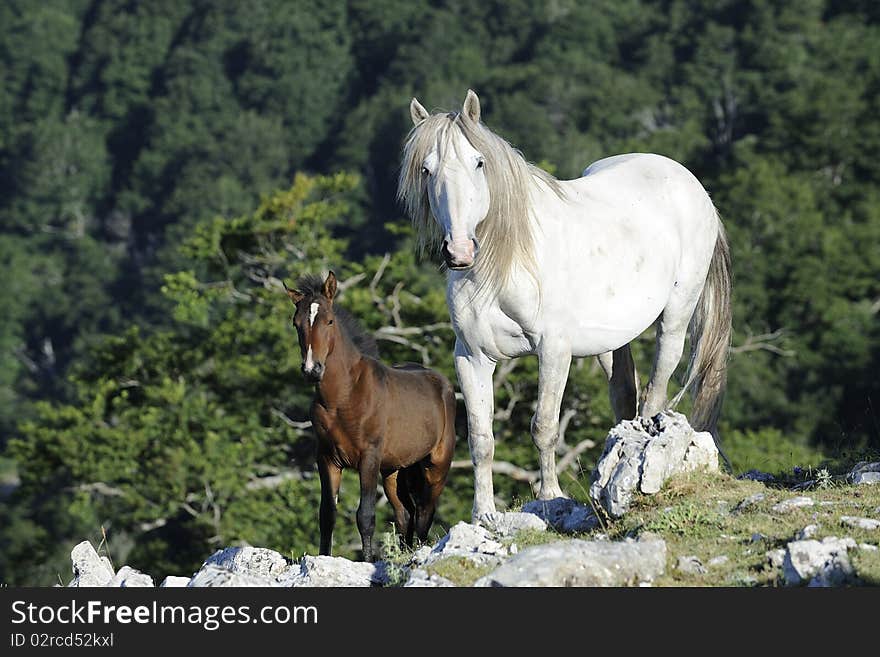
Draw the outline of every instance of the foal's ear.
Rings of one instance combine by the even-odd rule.
[[[411,119],[416,126],[429,117],[429,113],[414,96],[411,101],[410,108]]]
[[[282,283],[287,294],[294,304],[295,305],[301,301],[305,296],[304,294],[299,291],[294,289],[290,289],[282,279]]]
[[[322,291],[325,296],[331,303],[337,291],[337,279],[332,269],[328,274],[328,275],[323,284]]]
[[[479,122],[481,114],[480,102],[476,93],[471,89],[469,89],[464,102],[462,112],[474,122]]]

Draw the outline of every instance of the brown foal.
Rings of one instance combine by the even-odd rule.
[[[320,517],[320,554],[330,554],[342,468],[356,468],[360,478],[360,503],[356,518],[366,561],[375,558],[372,545],[378,477],[382,476],[385,493],[393,508],[397,528],[407,545],[412,545],[414,535],[425,541],[450,467],[455,441],[455,398],[452,384],[442,375],[417,365],[388,367],[378,360],[374,343],[344,310],[333,307],[338,282],[332,270],[324,281],[310,276],[299,279],[296,290],[285,289],[297,308],[294,318],[303,360],[302,372],[316,387],[310,415],[317,437],[317,461],[321,485]]]

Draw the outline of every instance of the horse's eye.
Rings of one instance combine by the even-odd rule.
[[[328,325],[332,325],[334,322],[334,320],[333,319],[329,319],[327,323]]]
[[[423,175],[428,176],[430,176],[430,172],[428,168],[426,167],[422,167],[421,171]]]
[[[480,158],[477,163],[476,168],[479,169],[483,168],[484,164],[484,160],[481,158]]]

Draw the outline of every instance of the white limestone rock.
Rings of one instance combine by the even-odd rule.
[[[166,576],[160,585],[161,588],[169,588],[188,587],[191,578],[171,575],[172,576]]]
[[[455,586],[452,581],[436,574],[429,574],[425,569],[413,569],[410,573],[409,577],[403,587],[426,587],[430,588],[443,587],[451,587]]]
[[[693,555],[679,557],[677,562],[676,569],[684,574],[698,575],[706,574],[707,570],[697,556]]]
[[[299,563],[291,566],[278,577],[277,581],[281,586],[292,587],[367,587],[385,584],[388,580],[387,571],[384,562],[355,562],[342,557],[322,556],[305,556]]]
[[[766,493],[756,493],[740,501],[734,509],[734,513],[741,513],[749,510],[758,505],[758,504],[766,499]]]
[[[155,587],[152,577],[135,569],[124,565],[106,585],[108,587],[134,588],[139,587]]]
[[[89,541],[83,541],[74,547],[71,553],[73,579],[68,586],[73,587],[104,587],[112,580],[115,574],[107,561],[99,556]]]
[[[819,530],[819,524],[811,524],[806,526],[795,535],[796,540],[805,540],[813,538]]]
[[[848,479],[853,483],[859,485],[866,484],[870,485],[880,483],[880,462],[861,462],[855,465],[848,475]]]
[[[277,552],[269,549],[248,547],[229,547],[217,551],[206,560],[204,565],[213,565],[237,573],[260,578],[276,578],[288,569],[290,564],[284,556]]]
[[[793,498],[787,499],[775,504],[771,507],[771,511],[775,513],[787,513],[793,511],[794,509],[814,506],[815,502],[812,498],[804,496],[798,496]]]
[[[787,550],[780,548],[766,551],[765,556],[770,566],[777,568],[783,567]]]
[[[433,546],[428,545],[424,545],[413,552],[410,561],[410,565],[415,566],[419,566],[425,564],[428,559],[429,559],[433,549]]]
[[[666,563],[666,544],[660,539],[622,542],[570,540],[535,546],[523,550],[498,567],[495,571],[477,581],[474,586],[491,587],[633,586],[649,583],[664,572]]]
[[[853,538],[839,538],[831,536],[820,541],[814,540],[792,541],[787,545],[783,565],[783,577],[787,585],[798,585],[806,583],[810,586],[838,586],[852,582],[854,578],[854,571],[847,555],[848,550],[857,546]]]
[[[671,411],[665,411],[649,419],[641,417],[620,422],[607,436],[604,451],[592,476],[591,497],[603,506],[612,517],[619,518],[625,513],[635,492],[646,494],[656,494],[668,478],[679,473],[699,470],[718,471],[718,451],[709,432],[696,432],[689,424],[685,415]]]
[[[462,521],[450,528],[449,533],[438,542],[426,559],[425,564],[431,564],[440,559],[451,557],[464,557],[483,564],[490,563],[495,563],[509,554],[508,548],[496,541],[493,534],[486,528],[471,524]]]
[[[581,533],[589,531],[597,527],[599,522],[591,507],[567,498],[560,497],[549,500],[536,500],[526,503],[522,510],[524,515],[531,515],[540,519],[559,533]]]
[[[544,532],[548,527],[547,522],[537,515],[526,512],[496,512],[487,514],[480,518],[479,524],[494,534],[501,537],[513,536],[520,532],[530,530]]]
[[[277,586],[276,580],[265,577],[259,577],[240,572],[233,571],[213,564],[207,564],[200,569],[188,583],[188,587],[266,587]]]
[[[840,519],[841,524],[851,527],[857,528],[869,531],[880,529],[880,520],[868,518],[847,516],[841,516]]]

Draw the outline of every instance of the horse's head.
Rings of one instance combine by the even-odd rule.
[[[447,129],[441,138],[437,139],[421,161],[421,173],[426,185],[432,215],[439,224],[443,238],[441,252],[448,268],[455,270],[463,270],[472,267],[479,248],[476,237],[477,227],[487,215],[490,207],[489,187],[484,167],[484,155],[473,146],[459,129]],[[480,103],[476,94],[469,89],[460,116],[465,120],[478,124],[480,119]],[[410,108],[412,120],[417,127],[429,117],[429,112],[413,97]]]
[[[297,331],[302,358],[302,372],[308,380],[315,383],[320,382],[324,375],[327,358],[333,349],[337,335],[337,328],[334,324],[335,318],[333,300],[337,290],[337,279],[331,270],[320,289],[304,292],[289,289],[285,283],[285,290],[297,309],[292,321]]]

